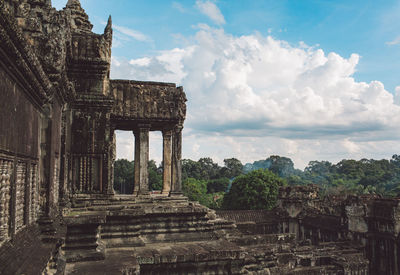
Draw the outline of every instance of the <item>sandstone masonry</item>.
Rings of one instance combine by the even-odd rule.
[[[0,0],[0,274],[378,274],[399,274],[399,200],[352,198],[330,202],[319,199],[314,187],[282,188],[278,207],[274,211],[232,212],[215,212],[182,196],[181,167],[182,130],[186,114],[186,98],[183,88],[170,83],[110,79],[112,25],[111,16],[102,34],[94,34],[87,15],[78,0],[68,0],[65,8],[59,11],[53,8],[50,0]],[[113,194],[113,166],[115,158],[115,130],[131,130],[135,146],[135,182],[133,194],[125,195]],[[163,188],[161,195],[150,195],[148,181],[149,131],[160,131],[163,135]]]

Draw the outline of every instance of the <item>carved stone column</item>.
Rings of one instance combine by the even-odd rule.
[[[172,156],[172,180],[170,196],[182,195],[182,174],[181,167],[182,135],[182,131],[183,127],[179,125],[175,127],[173,135]]]
[[[139,190],[140,174],[140,136],[138,131],[134,131],[135,140],[134,163],[134,184],[133,193],[135,196],[138,195]]]
[[[172,130],[164,130],[163,133],[163,187],[162,194],[164,194],[168,195],[171,190],[172,165]]]
[[[139,125],[139,181],[139,188],[138,195],[149,195],[149,181],[148,172],[149,150],[149,133],[150,125],[146,124],[142,124],[144,125]]]

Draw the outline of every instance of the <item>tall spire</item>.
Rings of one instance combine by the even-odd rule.
[[[67,5],[65,6],[77,5],[81,6],[80,1],[78,0],[68,0]]]
[[[107,36],[112,36],[112,19],[110,14],[108,20],[108,21],[104,31],[104,34]]]
[[[104,45],[105,49],[104,47],[105,52],[104,56],[107,57],[108,61],[110,61],[111,56],[112,38],[112,23],[111,14],[108,19],[108,21],[104,31],[104,38],[106,43]]]
[[[79,0],[68,0],[67,4],[65,9],[69,11],[70,11],[72,17],[71,24],[72,28],[76,30],[85,32],[89,32],[91,31],[93,26],[89,21],[88,16],[83,8],[82,8]]]

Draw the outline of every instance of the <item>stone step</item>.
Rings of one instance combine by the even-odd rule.
[[[75,235],[67,235],[66,240],[66,242],[88,242],[95,241],[97,240],[97,236],[92,234],[77,234]]]
[[[145,246],[145,242],[138,236],[133,236],[129,237],[125,236],[122,238],[106,238],[102,239],[102,241],[108,249],[109,248],[114,248],[121,247],[119,248],[125,247],[123,248],[134,247],[138,247]]]
[[[85,249],[92,250],[90,249],[95,249],[100,245],[96,242],[66,242],[64,246],[63,247],[64,250],[72,250]]]
[[[101,237],[102,239],[119,238],[125,238],[136,237],[140,236],[140,232],[134,232],[120,231],[118,232],[103,232],[101,233]]]
[[[105,259],[105,255],[104,248],[103,249],[99,249],[89,250],[86,249],[82,250],[73,250],[65,251],[65,258],[67,263],[85,261],[96,261],[103,260]]]
[[[205,227],[189,228],[178,228],[180,227],[172,228],[161,228],[163,227],[156,229],[155,228],[151,229],[141,229],[140,232],[142,234],[161,234],[176,233],[180,233],[199,232],[208,232],[213,231],[213,229],[209,227]]]
[[[101,234],[103,235],[107,233],[122,232],[138,232],[141,228],[141,226],[139,225],[131,225],[121,224],[111,225],[107,224],[107,225],[102,226],[101,230]]]

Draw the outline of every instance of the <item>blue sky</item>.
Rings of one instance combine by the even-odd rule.
[[[238,157],[243,163],[266,158],[273,153],[293,158],[297,167],[302,168],[311,160],[327,160],[335,162],[343,158],[389,158],[400,151],[397,121],[400,121],[399,98],[400,90],[400,1],[376,1],[248,0],[123,1],[81,0],[82,6],[87,12],[96,32],[102,33],[109,14],[112,15],[114,29],[112,77],[173,82],[183,85],[188,96],[188,114],[184,135],[184,157],[195,159],[208,155],[219,162],[228,157]],[[134,149],[128,133],[118,133],[117,156],[130,158]],[[161,160],[160,135],[154,135],[152,141],[156,144],[151,156],[157,160]],[[65,5],[66,1],[52,0],[53,4],[58,10]]]

